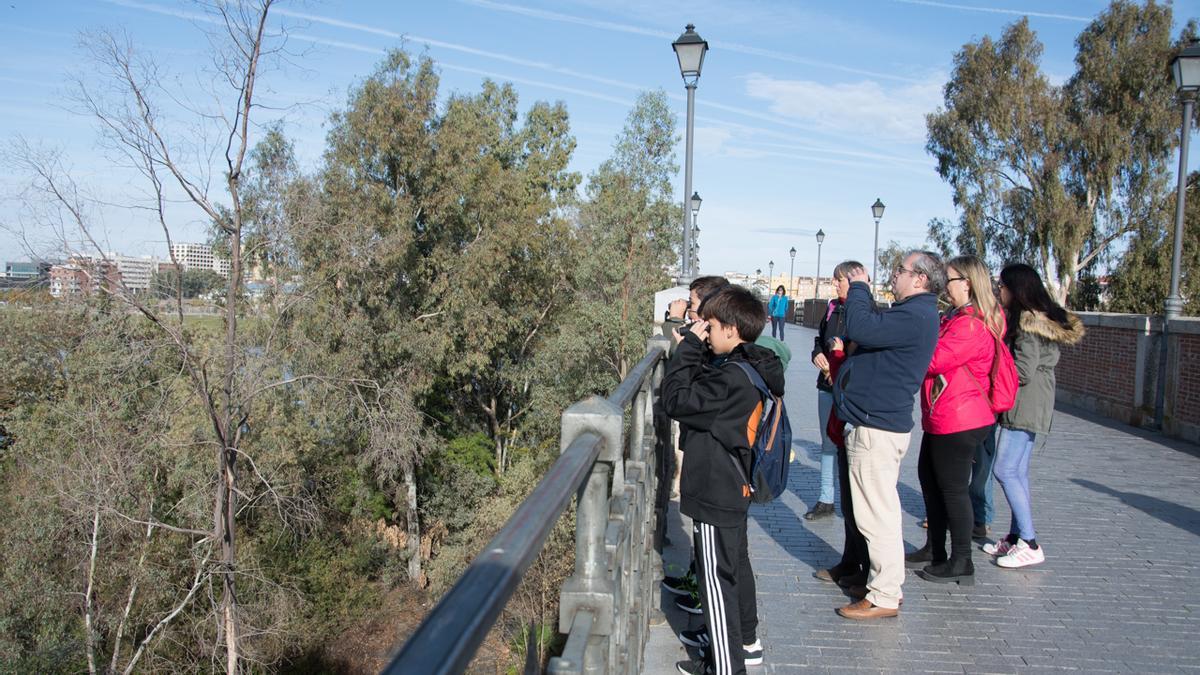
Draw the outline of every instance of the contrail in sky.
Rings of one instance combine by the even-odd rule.
[[[551,64],[398,32],[324,16],[277,8],[274,13],[312,22],[376,35],[394,40],[404,40],[569,76],[632,91],[647,91],[649,87],[583,73]],[[439,68],[477,75],[501,81],[509,81],[632,107],[633,101],[604,93],[525,78],[438,61]],[[552,20],[567,21],[601,28],[671,38],[668,34],[607,22],[597,21],[483,0],[464,0],[474,4]],[[800,130],[824,133],[828,131],[766,113],[714,102],[701,101],[700,105]],[[110,4],[206,23],[218,23],[211,17],[203,14],[136,0],[104,0]],[[289,38],[346,50],[378,55],[387,54],[385,49],[353,42],[330,39],[292,31]],[[813,152],[823,152],[860,159],[869,157],[901,166],[918,162],[902,157],[859,153],[836,147],[823,148],[806,144],[795,147]],[[788,140],[794,142],[800,140],[786,133],[702,116],[696,118],[705,122]],[[682,100],[681,94],[667,93],[673,99]],[[765,50],[747,49],[766,55],[772,54]],[[834,162],[829,158],[822,158],[818,161]],[[793,60],[787,55],[775,55]]]
[[[545,20],[576,24],[604,30],[642,35],[664,40],[674,40],[678,34],[619,23],[592,19],[566,14],[487,0],[460,0],[465,3],[492,10],[508,12]],[[916,83],[920,80],[892,74],[875,72],[797,56],[781,52],[730,42],[709,40],[710,44],[716,48],[793,63],[824,68],[882,79]]]
[[[951,9],[1012,15],[1057,19],[1082,22],[1091,22],[1091,18],[1078,16],[1030,11],[946,3],[932,0],[893,0],[905,4],[930,6]]]

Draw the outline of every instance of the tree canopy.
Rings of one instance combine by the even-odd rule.
[[[960,216],[959,222],[931,221],[931,238],[942,243],[953,241],[961,252],[979,254],[995,264],[1019,260],[1035,265],[1064,302],[1082,269],[1111,254],[1113,244],[1142,224],[1169,219],[1169,182],[1171,153],[1178,144],[1178,113],[1168,64],[1187,38],[1195,34],[1195,23],[1190,21],[1179,40],[1171,40],[1172,7],[1151,2],[1143,4],[1117,0],[1085,28],[1076,41],[1075,73],[1062,85],[1052,84],[1041,69],[1042,46],[1026,18],[1009,25],[998,40],[987,36],[964,46],[955,56],[955,68],[944,92],[944,108],[927,116],[929,153],[937,160],[938,173],[951,185]]]

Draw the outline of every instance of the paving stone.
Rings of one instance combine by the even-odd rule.
[[[1196,561],[1200,545],[1200,447],[1166,439],[1065,407],[1058,408],[1052,432],[1038,442],[1031,461],[1031,484],[1038,541],[1046,547],[1047,563],[1030,569],[1003,570],[975,547],[976,587],[938,587],[907,573],[903,589],[906,602],[898,618],[865,624],[841,619],[832,610],[851,601],[834,585],[813,579],[812,572],[837,562],[842,544],[841,516],[810,522],[801,519],[819,493],[819,439],[816,417],[815,368],[807,361],[814,331],[789,327],[787,340],[795,356],[788,368],[786,401],[793,426],[795,455],[788,491],[776,502],[751,507],[748,534],[757,584],[761,636],[765,646],[765,664],[749,673],[924,672],[984,673],[1067,672],[1200,672],[1200,566]],[[902,467],[900,488],[905,542],[913,549],[925,542],[925,531],[916,524],[925,516],[916,469],[921,434],[918,423]],[[645,672],[652,675],[672,673],[678,643],[671,625],[652,627]],[[1006,533],[1011,515],[998,485],[993,537]]]

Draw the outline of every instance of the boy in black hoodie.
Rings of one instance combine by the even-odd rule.
[[[747,548],[747,514],[750,501],[750,451],[764,403],[749,377],[732,362],[745,361],[752,365],[773,393],[782,397],[784,389],[784,372],[778,357],[770,350],[753,344],[767,320],[762,304],[745,288],[731,285],[706,300],[701,310],[701,320],[679,331],[682,338],[666,369],[661,396],[665,413],[686,428],[683,450],[680,511],[693,519],[694,543],[702,605],[708,629],[708,645],[703,663],[681,662],[676,666],[683,673],[713,673],[729,675],[744,673],[747,653],[762,658],[757,638],[757,612],[754,581]]]

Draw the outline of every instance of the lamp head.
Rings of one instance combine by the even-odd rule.
[[[1188,94],[1197,92],[1200,88],[1200,41],[1194,40],[1176,56],[1171,65],[1178,94]]]
[[[881,219],[884,213],[885,206],[878,197],[875,202],[871,207],[874,218],[877,220]]]
[[[825,236],[825,234],[822,229],[819,229],[816,235],[817,242],[819,245],[823,243]]]
[[[690,199],[691,210],[694,215],[697,214],[700,209],[701,204],[702,200],[698,193],[699,192],[694,192]]]
[[[693,24],[688,24],[684,32],[672,45],[677,57],[681,74],[686,84],[693,85],[699,79],[705,54],[708,49],[708,44],[695,32]]]

